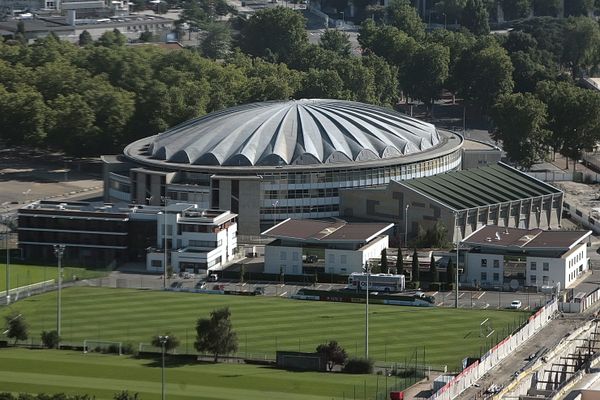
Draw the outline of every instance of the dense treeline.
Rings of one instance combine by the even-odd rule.
[[[73,155],[93,155],[117,151],[132,140],[157,133],[188,119],[231,106],[257,101],[297,98],[338,98],[388,106],[395,106],[400,99],[412,98],[430,105],[446,90],[463,99],[468,107],[492,118],[497,140],[504,141],[509,158],[526,167],[552,149],[574,158],[597,141],[600,129],[599,114],[594,108],[600,102],[598,93],[577,87],[578,78],[596,72],[600,59],[600,30],[597,22],[587,17],[553,18],[534,18],[518,24],[509,34],[489,35],[488,12],[483,0],[467,0],[461,12],[462,29],[455,31],[440,29],[429,32],[409,0],[394,0],[380,13],[378,20],[367,19],[360,27],[358,38],[363,54],[352,55],[348,35],[334,30],[325,31],[319,45],[309,43],[303,15],[283,7],[261,10],[247,20],[239,21],[239,36],[232,36],[230,25],[214,24],[201,7],[192,14],[188,5],[180,23],[188,22],[207,28],[204,42],[197,47],[178,51],[167,51],[155,46],[128,46],[120,32],[109,32],[93,43],[88,35],[82,35],[79,46],[60,41],[51,35],[28,46],[17,40],[0,44],[0,136],[8,143],[53,146]],[[563,116],[575,113],[577,118]]]

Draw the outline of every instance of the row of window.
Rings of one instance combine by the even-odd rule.
[[[538,284],[536,275],[530,275],[530,284],[535,285],[537,285]],[[544,275],[543,277],[542,275],[542,285],[548,285],[550,281],[549,276]]]
[[[482,268],[486,268],[488,264],[488,260],[484,258],[482,258],[481,261],[481,266]],[[493,262],[493,268],[499,268],[500,264],[498,259],[494,259]]]
[[[339,188],[328,188],[326,189],[307,189],[285,190],[265,190],[265,199],[291,199],[314,198],[322,198],[339,197]]]
[[[481,281],[486,283],[488,276],[487,272],[481,272]],[[492,276],[494,282],[498,282],[500,281],[499,276],[500,278],[500,274],[498,273],[493,273]]]
[[[339,212],[339,204],[331,204],[329,205],[323,205],[301,206],[280,206],[265,208],[260,208],[260,214],[279,214],[277,215],[286,214],[298,214],[302,213],[307,214],[313,213],[328,212]]]
[[[574,257],[569,260],[569,266],[570,268],[578,264],[583,258],[583,250],[580,252]]]
[[[537,269],[537,262],[533,261],[531,262],[530,263],[530,270],[532,271],[536,271]],[[542,265],[543,271],[549,271],[549,262],[543,262]]]

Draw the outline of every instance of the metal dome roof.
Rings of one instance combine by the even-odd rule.
[[[152,158],[169,162],[198,165],[254,166],[302,165],[385,159],[418,153],[436,146],[440,141],[440,137],[434,126],[385,108],[356,102],[318,99],[254,103],[227,109],[185,122],[154,137],[147,149],[147,155]]]

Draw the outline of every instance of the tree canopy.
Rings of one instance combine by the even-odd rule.
[[[228,307],[214,310],[210,314],[210,318],[199,318],[196,325],[197,337],[194,345],[197,351],[204,353],[209,353],[214,355],[214,362],[218,362],[218,356],[233,353],[238,349],[237,336],[232,326],[230,319],[231,314]]]
[[[347,354],[344,348],[339,345],[337,341],[330,341],[327,343],[318,345],[315,352],[325,355],[327,362],[328,369],[332,371],[335,365],[343,365],[348,358]]]

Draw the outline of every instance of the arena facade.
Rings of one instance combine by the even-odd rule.
[[[463,138],[459,135],[386,108],[355,102],[320,99],[298,100],[255,103],[227,109],[185,122],[157,135],[144,138],[127,145],[122,156],[104,156],[104,201],[158,205],[174,201],[196,202],[200,207],[226,209],[238,214],[239,234],[254,235],[287,218],[303,219],[339,216],[339,189],[371,187],[387,184],[391,180],[404,180],[434,175],[457,169],[461,166]]]

